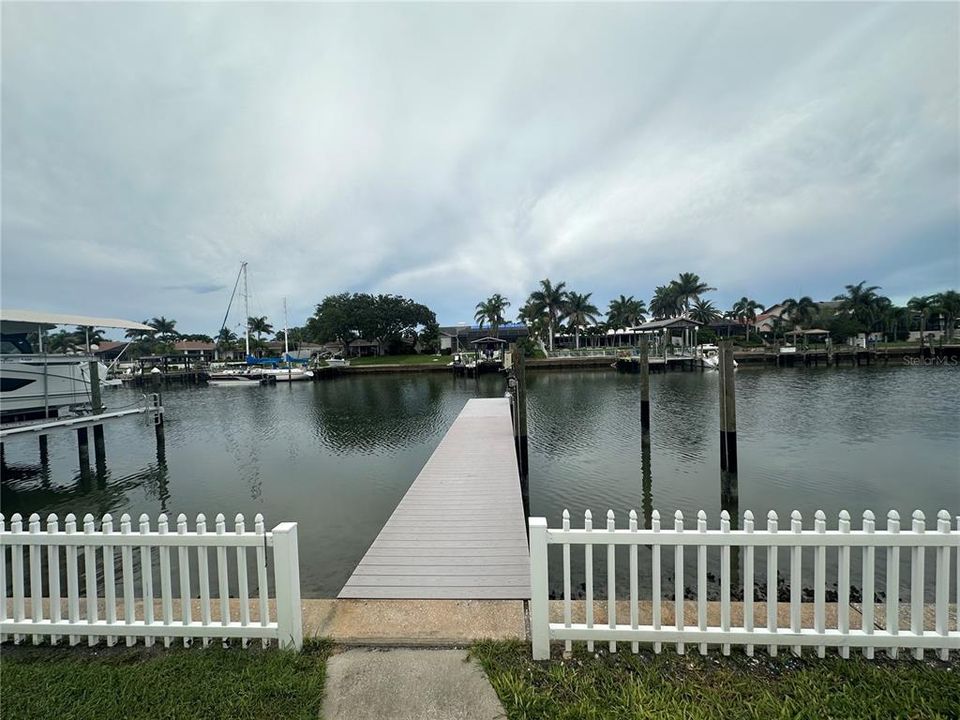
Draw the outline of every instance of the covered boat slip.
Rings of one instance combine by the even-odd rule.
[[[378,535],[339,594],[339,598],[428,599],[530,599],[528,547],[509,401],[498,398],[469,400]]]

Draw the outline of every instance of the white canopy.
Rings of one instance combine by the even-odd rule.
[[[92,317],[88,316],[2,308],[0,312],[0,323],[7,325],[17,324],[28,330],[32,330],[41,325],[47,329],[60,325],[69,325],[154,331],[154,328],[142,323],[113,318]]]

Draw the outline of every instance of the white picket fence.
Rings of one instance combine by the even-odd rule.
[[[0,642],[12,637],[17,644],[30,636],[34,645],[46,637],[54,645],[65,635],[73,646],[84,636],[92,647],[104,637],[111,647],[122,636],[130,647],[142,636],[147,647],[160,638],[168,647],[174,638],[182,638],[184,646],[201,637],[205,646],[213,639],[239,638],[245,646],[250,638],[261,638],[264,646],[274,639],[282,648],[302,648],[301,607],[296,523],[283,523],[265,533],[262,515],[256,514],[253,533],[245,530],[243,515],[237,515],[233,529],[228,531],[222,513],[216,516],[214,531],[208,533],[204,514],[197,515],[195,531],[188,531],[186,515],[179,514],[175,528],[169,528],[166,515],[160,514],[156,531],[151,530],[149,516],[141,515],[135,531],[128,514],[121,515],[119,531],[115,531],[111,515],[104,515],[98,530],[92,515],[86,514],[79,532],[74,514],[66,515],[63,531],[55,514],[49,515],[44,529],[37,514],[31,515],[25,532],[20,514],[14,514],[8,531],[0,514]],[[257,602],[250,603],[247,551],[255,554]],[[267,565],[271,547],[274,567],[275,612],[271,618]],[[172,553],[178,570],[177,598],[173,590]],[[216,578],[216,597],[211,596],[211,569]],[[154,578],[158,567],[160,592],[155,594]],[[237,589],[233,599],[230,594],[231,575]],[[79,570],[81,557],[84,587],[81,591]],[[61,593],[64,570],[66,579],[66,595]],[[8,595],[8,561],[12,588]],[[209,549],[216,549],[211,567]],[[257,609],[257,619],[251,619],[251,609]],[[30,580],[25,587],[25,570]]]
[[[708,530],[706,513],[699,511],[696,531],[685,530],[681,511],[676,511],[673,531],[661,529],[659,512],[653,510],[650,530],[639,530],[635,511],[630,512],[628,529],[616,529],[613,510],[607,513],[606,529],[593,530],[590,510],[585,513],[583,529],[571,529],[569,513],[564,510],[562,529],[551,529],[543,517],[529,518],[531,577],[530,619],[534,659],[549,659],[551,640],[564,640],[567,652],[575,641],[586,641],[591,651],[595,641],[609,641],[609,650],[615,653],[618,641],[629,641],[634,653],[641,642],[651,642],[659,653],[663,642],[676,642],[677,653],[684,653],[684,642],[698,643],[702,655],[710,645],[720,645],[725,655],[733,644],[744,645],[751,656],[755,645],[765,645],[773,656],[779,646],[789,646],[798,656],[803,646],[815,646],[821,658],[827,646],[839,647],[842,658],[849,656],[849,647],[860,647],[869,659],[879,647],[895,658],[899,647],[912,648],[916,658],[922,658],[925,649],[934,649],[947,661],[950,650],[960,650],[960,628],[948,628],[951,547],[956,549],[955,591],[960,605],[960,516],[952,533],[949,513],[940,511],[935,532],[926,532],[923,512],[914,511],[911,530],[901,531],[898,513],[889,512],[886,531],[876,531],[873,512],[864,512],[861,530],[852,531],[848,512],[840,512],[838,530],[827,531],[825,513],[817,511],[813,530],[803,530],[800,512],[792,512],[789,531],[779,531],[777,513],[769,512],[766,531],[755,530],[752,512],[744,512],[743,530],[731,530],[728,512],[721,513],[720,530]],[[561,544],[563,557],[563,623],[553,623],[549,618],[548,546]],[[571,546],[584,546],[585,623],[572,623],[571,574]],[[688,545],[697,553],[697,626],[684,626],[684,550]],[[814,556],[814,627],[801,627],[801,562],[803,549],[812,547]],[[663,546],[673,547],[675,624],[662,625],[661,563]],[[720,626],[708,626],[707,551],[718,546],[720,555]],[[607,622],[594,624],[594,546],[606,546]],[[789,548],[790,594],[790,627],[778,627],[777,564],[779,548]],[[731,627],[731,550],[742,547],[744,608],[742,626]],[[648,546],[651,566],[651,624],[639,625],[638,550]],[[837,549],[837,627],[825,627],[826,548]],[[862,629],[850,629],[851,549],[859,548],[862,565]],[[754,596],[754,560],[757,552],[766,553],[766,627],[755,627],[752,600]],[[629,555],[629,620],[617,618],[616,547],[624,546]],[[924,630],[924,565],[927,547],[935,550],[935,631]],[[885,629],[875,629],[875,565],[878,549],[886,555]],[[900,631],[900,550],[910,553],[910,631]]]

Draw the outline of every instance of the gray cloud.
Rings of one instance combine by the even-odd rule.
[[[847,283],[867,279],[897,298],[957,285],[960,276],[958,7],[951,4],[322,5],[318,4],[3,4],[2,300],[7,304],[110,315],[177,317],[183,329],[212,332],[218,326],[241,258],[250,261],[254,312],[279,318],[282,296],[289,296],[291,321],[299,322],[325,293],[348,290],[404,293],[427,303],[447,322],[467,320],[478,298],[499,290],[518,302],[538,279],[548,275],[594,293],[600,303],[621,292],[648,297],[653,287],[682,270],[695,270],[717,287],[721,305],[746,293],[769,303],[796,292],[829,298]]]

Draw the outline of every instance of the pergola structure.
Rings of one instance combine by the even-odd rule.
[[[684,317],[677,317],[651,321],[635,327],[630,328],[630,332],[653,336],[657,350],[655,354],[667,355],[668,349],[674,347],[673,338],[679,337],[682,354],[698,345],[698,332],[703,323]]]

